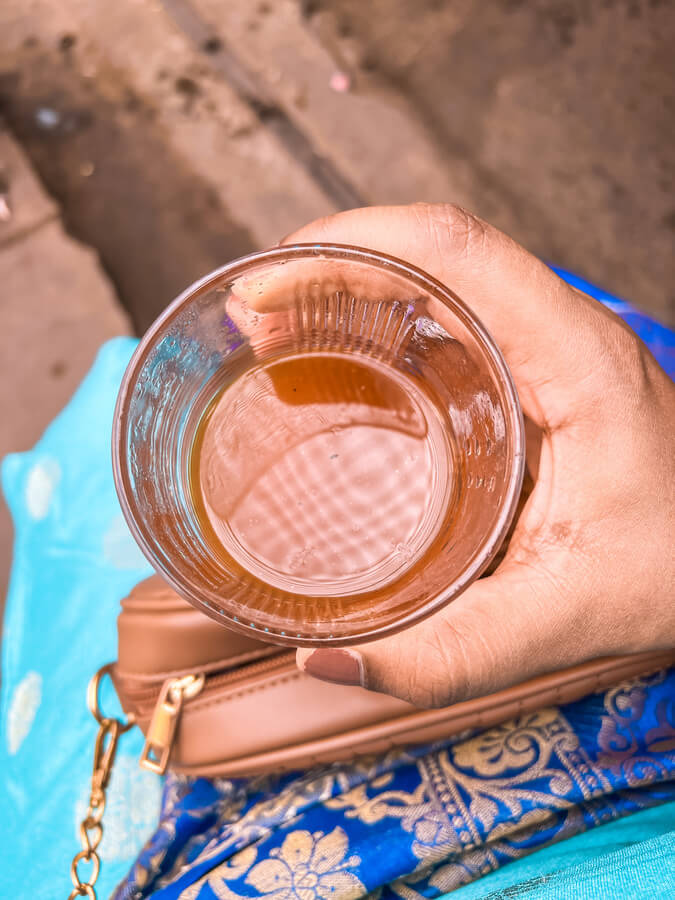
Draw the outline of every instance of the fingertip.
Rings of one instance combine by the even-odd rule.
[[[315,678],[337,684],[366,687],[366,681],[363,657],[358,651],[349,648],[320,648],[311,650],[299,649],[296,656],[296,662],[301,671]]]

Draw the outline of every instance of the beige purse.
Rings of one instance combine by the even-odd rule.
[[[140,583],[123,602],[118,622],[119,656],[110,672],[125,713],[132,716],[147,737],[140,765],[161,773],[167,768],[193,775],[239,776],[268,771],[276,772],[352,758],[360,754],[381,753],[393,747],[437,741],[470,729],[482,729],[543,706],[565,704],[634,676],[675,664],[675,650],[600,659],[542,676],[483,698],[469,700],[444,709],[420,710],[403,701],[356,687],[335,685],[313,679],[296,669],[294,653],[229,631],[184,601],[157,576]]]

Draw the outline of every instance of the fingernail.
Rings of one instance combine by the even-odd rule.
[[[365,686],[365,677],[363,659],[359,652],[349,649],[328,648],[313,650],[302,662],[302,669],[308,674],[319,679],[345,685],[358,685]]]

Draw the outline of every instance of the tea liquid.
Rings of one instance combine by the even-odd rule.
[[[447,520],[456,487],[455,458],[448,419],[421,380],[366,355],[322,351],[280,356],[251,368],[217,395],[199,424],[193,448],[191,473],[194,504],[211,547],[228,567],[243,571],[262,591],[267,586],[293,594],[342,597],[382,589],[422,562]]]

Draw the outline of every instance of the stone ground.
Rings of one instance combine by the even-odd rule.
[[[675,317],[673,252],[675,144],[672,48],[675,42],[675,14],[668,0],[500,0],[496,2],[424,0],[165,0],[3,0],[0,10],[0,111],[6,130],[0,134],[0,274],[3,326],[0,330],[0,453],[30,447],[88,368],[98,345],[110,335],[144,329],[169,300],[196,277],[236,256],[269,243],[316,216],[360,204],[452,199],[485,216],[543,257],[572,269],[671,323]],[[0,520],[0,588],[10,557],[7,515]]]

